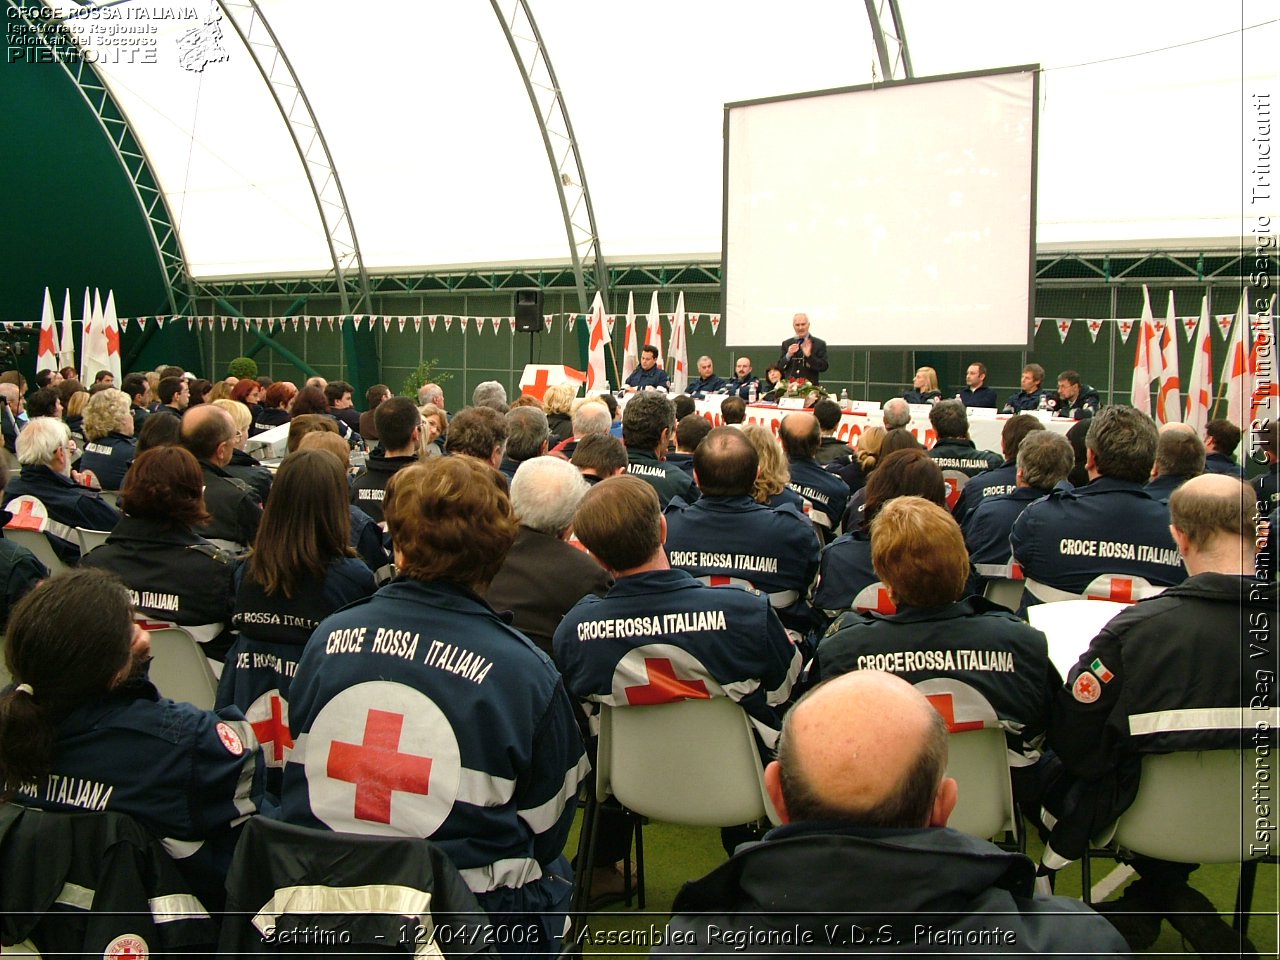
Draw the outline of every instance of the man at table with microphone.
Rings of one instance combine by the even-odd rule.
[[[791,380],[806,380],[814,384],[820,383],[820,374],[828,370],[827,347],[825,341],[810,335],[810,321],[805,313],[796,313],[793,319],[793,326],[795,336],[784,341],[781,346],[781,353],[778,363],[782,368],[785,378]]]

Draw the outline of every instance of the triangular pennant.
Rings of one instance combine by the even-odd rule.
[[[291,317],[291,324],[292,328],[295,334],[298,330],[302,319],[297,316]]]
[[[491,317],[491,324],[495,335],[500,333],[502,322],[502,317]]]
[[[311,316],[304,316],[302,319],[302,324],[304,332],[310,332],[311,326],[313,319]],[[318,320],[317,323],[318,326]]]
[[[516,332],[516,323],[514,317],[507,317],[506,320],[510,329],[513,334]]]
[[[397,317],[398,331],[402,333],[405,328],[407,317],[403,316]],[[420,324],[420,318],[414,318],[417,322],[416,326]]]
[[[382,324],[384,332],[388,331],[392,322],[391,317],[385,316],[382,319]],[[403,329],[403,318],[400,318],[400,329]]]
[[[567,332],[572,333],[575,325],[576,315],[570,314],[567,318],[566,322],[567,326]]]
[[[148,318],[144,317],[135,318],[135,322],[136,322],[140,330],[145,330],[145,325]]]
[[[162,330],[167,319],[163,316],[157,316],[156,319],[157,326]]]
[[[1129,319],[1118,319],[1116,322],[1121,336],[1122,344],[1126,344],[1130,334],[1135,325],[1136,321]]]
[[[422,322],[423,318],[419,316],[415,316],[413,319],[414,328],[415,332],[420,332]],[[429,325],[432,332],[434,332],[435,324],[435,317],[429,317]]]
[[[611,315],[607,315],[605,319],[606,323],[607,334],[610,339],[612,339],[615,325],[615,316]]]
[[[455,318],[451,316],[446,315],[441,318],[443,320],[445,331],[449,332]]]
[[[545,315],[544,318],[545,328],[548,333],[551,332],[554,315]]]
[[[225,332],[229,318],[223,316],[220,318],[221,322],[221,331]]]
[[[721,320],[721,316],[718,314],[712,314],[710,317],[710,322],[713,334],[713,336],[718,335],[718,330]]]
[[[334,330],[337,318],[333,316],[329,316],[327,319],[329,328],[331,332]]]
[[[188,330],[190,331],[192,329],[195,322],[195,318],[188,317],[187,320]]]
[[[687,315],[691,332],[696,332],[698,323],[701,318],[701,314],[692,313]]]
[[[1220,332],[1222,339],[1226,340],[1230,335],[1232,325],[1235,318],[1234,314],[1222,315],[1216,317],[1216,324]]]
[[[1060,342],[1064,343],[1067,336],[1072,325],[1072,319],[1068,318],[1061,318],[1056,321],[1056,325],[1060,338]]]
[[[1166,320],[1164,319],[1152,317],[1152,326],[1155,331],[1157,339],[1162,335],[1166,326]]]
[[[1102,327],[1102,321],[1095,318],[1091,318],[1084,321],[1091,337],[1091,342],[1096,343],[1097,337]]]
[[[1034,332],[1033,336],[1038,334],[1040,328],[1042,323],[1042,318],[1036,317],[1034,320]]]
[[[120,332],[127,332],[128,326],[129,318],[118,318],[118,321]]]
[[[1193,340],[1199,320],[1198,316],[1187,317],[1179,318],[1184,330],[1187,342],[1189,343]]]

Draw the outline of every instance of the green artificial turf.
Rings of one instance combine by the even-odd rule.
[[[718,830],[653,822],[644,827],[644,841],[647,905],[642,915],[633,904],[629,910],[619,902],[602,911],[593,912],[584,922],[588,937],[583,950],[588,955],[646,956],[653,937],[660,936],[674,898],[683,882],[703,876],[725,859]],[[1277,933],[1277,913],[1280,902],[1277,864],[1263,863],[1259,867],[1248,934],[1262,957],[1276,956],[1280,938]],[[1205,865],[1193,874],[1191,884],[1226,914],[1234,908],[1239,867],[1232,865]],[[1157,943],[1142,956],[1195,954],[1166,920]],[[1055,892],[1068,897],[1080,897],[1081,873],[1078,864],[1059,873]],[[1104,859],[1093,860],[1093,880],[1096,885],[1114,869],[1114,862]],[[1042,846],[1033,836],[1027,854],[1037,860]],[[581,810],[567,849],[576,851],[578,826],[581,818]],[[608,941],[629,938],[634,942],[618,944]],[[1111,898],[1119,897],[1122,887]]]

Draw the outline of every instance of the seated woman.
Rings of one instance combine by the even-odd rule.
[[[573,401],[578,389],[575,383],[563,383],[548,387],[543,400],[550,432],[549,447],[554,447],[559,443],[573,436],[571,413]]]
[[[272,486],[272,473],[256,459],[245,451],[251,420],[249,409],[242,403],[230,399],[214,400],[214,405],[226,410],[231,416],[237,431],[231,461],[222,468],[233,477],[249,485],[258,500],[259,504],[265,503]]]
[[[913,381],[913,389],[904,392],[903,397],[907,402],[915,404],[934,403],[941,398],[936,371],[931,367],[923,366],[916,371]]]
[[[264,511],[253,553],[237,573],[233,621],[240,634],[229,653],[219,686],[217,705],[237,705],[260,732],[268,771],[267,792],[278,796],[288,746],[288,728],[270,728],[287,716],[290,682],[305,644],[322,619],[350,603],[373,594],[375,587],[373,574],[350,547],[348,490],[344,473],[336,457],[327,451],[304,449],[285,457],[277,474],[273,494]]]
[[[355,504],[348,503],[350,523],[350,543],[357,555],[374,574],[375,578],[392,563],[390,542],[380,523]],[[351,476],[350,447],[337,434],[336,429],[318,429],[299,434],[293,443],[293,427],[291,426],[291,446],[289,452],[306,449],[326,450],[336,457],[349,486]],[[327,418],[307,416],[298,419],[294,424],[302,424],[309,420],[314,420],[333,428],[335,422]]]
[[[135,455],[134,421],[129,398],[119,389],[101,390],[91,397],[85,410],[84,420],[85,446],[79,465],[80,472],[92,472],[100,489],[111,491],[120,490],[127,470]]]
[[[189,383],[189,407],[211,402],[216,399],[213,395],[214,385],[211,381],[201,378],[196,378]]]
[[[163,842],[203,903],[217,910],[224,900],[223,886],[240,823],[258,811],[263,800],[261,752],[251,726],[235,708],[214,712],[162,698],[146,677],[151,648],[145,631],[136,626],[128,588],[104,571],[82,569],[64,573],[37,586],[13,609],[6,632],[6,658],[16,685],[0,694],[0,775],[18,803],[42,809],[70,811],[103,810],[129,814]]]
[[[86,440],[83,423],[85,410],[92,395],[88,391],[81,389],[70,392],[65,404],[63,417],[79,450],[83,451]]]
[[[786,392],[787,386],[782,369],[777,363],[772,363],[765,369],[764,376],[760,383],[760,392],[759,401],[776,402],[781,395]]]
[[[444,452],[444,444],[447,427],[447,418],[444,411],[436,405],[428,403],[420,406],[419,410],[423,417],[425,429],[424,434],[420,434],[422,445],[421,459],[427,459],[442,456]]]
[[[175,445],[180,443],[181,418],[172,416],[148,416],[143,422],[143,426],[138,432],[136,439],[135,456],[155,447]]]
[[[789,465],[778,440],[771,431],[759,424],[747,424],[740,429],[756,451],[759,459],[758,473],[753,488],[753,500],[775,509],[787,505],[809,522],[805,499],[787,486],[790,479]]]
[[[251,423],[249,435],[253,436],[289,422],[291,418],[289,408],[298,391],[293,383],[286,381],[278,381],[267,388],[263,396],[260,411]]]
[[[1063,682],[1048,655],[1046,636],[1005,608],[977,596],[964,596],[971,563],[962,533],[949,511],[917,496],[901,496],[883,505],[871,523],[871,563],[898,611],[894,614],[846,612],[819,646],[812,671],[824,679],[860,668],[889,669],[913,684],[931,680],[931,694],[954,693],[954,722],[999,721],[1006,731],[1016,799],[1034,822],[1039,814],[1036,768],[1053,701]],[[920,654],[900,661],[902,653]],[[977,711],[961,716],[961,710]]]
[[[151,617],[185,626],[201,644],[206,657],[221,662],[231,641],[230,623],[234,593],[235,558],[196,534],[192,528],[211,521],[203,500],[204,477],[194,456],[180,446],[161,446],[139,454],[125,478],[119,504],[124,514],[106,541],[83,558],[80,565],[111,571],[139,598],[138,611]]]
[[[860,524],[837,538],[823,550],[812,606],[829,620],[851,608],[860,591],[880,580],[871,563],[872,542],[870,530],[871,523],[885,504],[899,496],[918,496],[945,507],[946,488],[940,468],[920,449],[898,451],[885,457],[871,475],[866,485],[865,510]]]
[[[323,392],[317,387],[304,387],[294,398],[290,407],[291,416],[295,418],[304,415],[317,415],[329,418],[337,425],[339,435],[353,445],[360,437],[346,423],[333,414]]]
[[[250,416],[251,423],[259,417],[263,410],[262,399],[264,391],[260,384],[254,379],[245,378],[238,381],[232,389],[230,399],[244,405]]]

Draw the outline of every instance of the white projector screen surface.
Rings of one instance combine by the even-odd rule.
[[[1027,347],[1031,338],[1035,212],[1036,71],[1035,67],[725,105],[724,312],[728,347],[778,342],[792,334],[791,319],[796,312],[808,313],[814,334],[832,344],[872,348]]]

